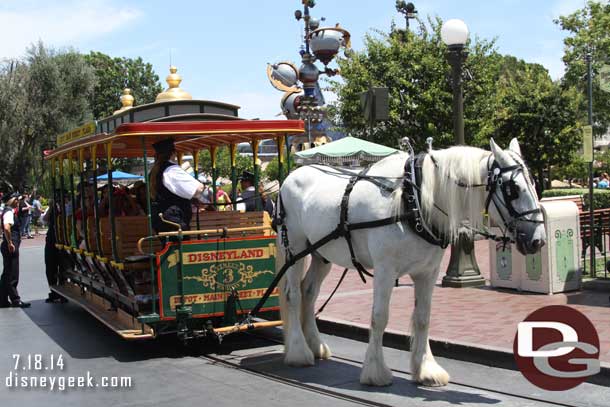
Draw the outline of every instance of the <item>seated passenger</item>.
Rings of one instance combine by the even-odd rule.
[[[260,205],[259,208],[263,207],[260,197],[256,192],[254,185],[255,181],[255,177],[254,174],[248,171],[244,170],[241,176],[239,177],[241,189],[241,197],[236,200],[237,208],[239,211],[243,207],[245,207],[245,211],[257,211],[257,199]]]

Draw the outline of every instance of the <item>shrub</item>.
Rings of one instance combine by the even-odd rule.
[[[584,197],[584,206],[586,210],[588,208],[589,196],[589,190],[585,188],[572,188],[568,189],[555,189],[545,190],[542,195],[543,198],[549,197],[553,197],[575,195],[579,195]],[[606,208],[610,208],[610,190],[600,189],[594,189],[593,193],[594,201],[594,208],[597,209]]]

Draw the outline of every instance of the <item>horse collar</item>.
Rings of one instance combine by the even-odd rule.
[[[403,188],[403,203],[407,217],[407,223],[416,234],[431,244],[436,245],[444,249],[448,246],[449,242],[446,236],[441,233],[432,225],[427,223],[424,218],[421,207],[421,202],[422,168],[426,157],[429,153],[421,153],[415,156],[411,154],[405,163],[404,169]],[[434,157],[430,157],[434,162]]]

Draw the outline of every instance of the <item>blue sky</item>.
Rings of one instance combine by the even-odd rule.
[[[298,62],[302,25],[293,18],[293,11],[301,7],[301,0],[236,0],[228,1],[206,0],[179,1],[141,0],[0,0],[0,58],[21,56],[27,45],[39,39],[54,47],[72,47],[82,52],[100,51],[113,56],[142,57],[153,64],[163,83],[168,72],[170,49],[173,62],[183,76],[182,87],[198,99],[217,100],[241,105],[240,115],[249,118],[273,118],[280,110],[279,104],[282,94],[269,85],[265,73],[266,63],[287,60]],[[493,0],[487,1],[415,0],[415,5],[421,17],[438,14],[442,19],[459,18],[467,23],[471,34],[488,39],[497,38],[498,51],[543,64],[555,80],[563,74],[563,32],[552,22],[558,15],[570,13],[584,4],[584,0]],[[400,27],[405,21],[395,10],[395,0],[318,0],[312,14],[316,17],[326,17],[325,25],[333,25],[338,22],[352,34],[352,47],[361,50],[363,36],[373,28],[387,30],[393,18]]]

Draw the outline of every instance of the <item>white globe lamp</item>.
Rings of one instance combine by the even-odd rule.
[[[467,25],[461,20],[457,19],[450,19],[443,23],[441,30],[441,38],[444,43],[449,47],[460,46],[464,46],[468,40],[469,32]]]

